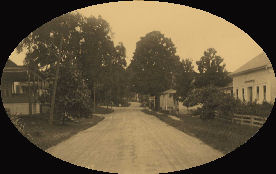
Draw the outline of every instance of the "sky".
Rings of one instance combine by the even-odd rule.
[[[263,51],[253,39],[239,28],[223,19],[207,12],[197,9],[185,6],[165,2],[149,1],[124,1],[120,2],[112,2],[88,7],[77,10],[76,11],[87,17],[92,16],[98,17],[99,14],[110,24],[112,32],[114,33],[113,39],[115,43],[122,42],[126,48],[127,62],[129,64],[135,51],[136,43],[142,37],[152,31],[159,31],[167,37],[171,38],[176,47],[178,56],[182,59],[190,58],[194,62],[200,59],[204,52],[209,48],[214,48],[217,50],[217,54],[223,58],[226,65],[226,69],[230,72],[234,71],[242,65],[259,54]],[[22,65],[25,53],[17,54],[14,51],[9,58],[19,65]]]

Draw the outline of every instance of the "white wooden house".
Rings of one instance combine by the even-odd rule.
[[[261,103],[265,101],[271,103],[275,102],[276,92],[276,80],[274,71],[271,63],[269,59],[266,54],[263,52],[252,59],[229,75],[233,78],[233,92],[235,97],[243,101],[247,102],[251,102],[256,101],[257,103]]]

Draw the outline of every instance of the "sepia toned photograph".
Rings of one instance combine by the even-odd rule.
[[[1,76],[1,100],[8,117],[19,132],[38,148],[58,159],[80,167],[98,171],[123,174],[150,174],[165,173],[189,169],[219,160],[244,144],[261,129],[269,117],[275,102],[276,92],[276,79],[271,60],[262,48],[246,33],[240,28],[220,17],[205,11],[187,6],[155,1],[143,1],[135,0],[104,3],[83,8],[58,16],[34,30],[18,44],[7,60]]]

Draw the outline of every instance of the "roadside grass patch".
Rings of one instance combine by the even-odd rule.
[[[181,131],[197,138],[208,145],[226,154],[234,150],[243,144],[247,142],[250,138],[256,134],[259,128],[236,124],[227,122],[227,121],[215,119],[207,120],[203,120],[198,117],[188,116],[180,116],[180,121],[172,119],[165,114],[158,114],[155,112],[144,109],[142,111],[148,114],[154,115],[162,121],[176,128]]]
[[[97,116],[93,116],[82,118],[77,119],[78,122],[66,121],[64,125],[60,124],[59,120],[55,120],[53,126],[48,123],[48,114],[37,114],[30,116],[31,115],[23,116],[11,116],[16,117],[17,123],[14,123],[15,118],[11,118],[12,122],[22,135],[24,136],[32,143],[43,150],[45,150],[59,143],[81,131],[91,127],[95,125],[104,119],[104,117]]]
[[[95,114],[108,114],[114,112],[114,110],[110,108],[106,108],[105,106],[98,106],[95,108],[95,112],[92,113]]]

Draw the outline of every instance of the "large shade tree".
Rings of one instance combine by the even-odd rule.
[[[195,83],[196,87],[202,87],[210,85],[212,85],[220,87],[227,85],[231,80],[225,67],[226,66],[223,62],[223,58],[217,55],[217,51],[213,48],[210,48],[205,51],[204,50],[204,54],[196,64],[197,64],[199,73],[196,79]]]
[[[76,60],[79,55],[80,45],[80,41],[82,37],[79,27],[83,25],[84,19],[81,15],[69,13],[54,19],[35,30],[26,38],[20,43],[17,49],[20,52],[24,48],[28,49],[24,64],[31,70],[38,70],[51,80],[54,80],[54,85],[49,90],[52,98],[51,102],[50,123],[53,123],[53,112],[60,113],[57,115],[63,115],[66,113],[72,113],[67,109],[79,105],[83,105],[83,110],[78,111],[89,111],[89,107],[88,103],[83,103],[83,97],[89,98],[89,93],[85,90],[80,91],[79,89],[88,88],[82,83],[83,77],[76,65]],[[71,83],[68,84],[68,78],[64,77],[71,77]],[[75,97],[69,96],[75,93]],[[55,108],[55,111],[53,106],[60,106]],[[76,85],[70,85],[70,84],[78,84]],[[62,89],[70,89],[68,90],[64,90]],[[58,72],[61,71],[61,74]]]
[[[45,24],[33,32],[19,44],[17,49],[20,53],[24,47],[27,49],[27,55],[24,63],[28,68],[41,71],[44,75],[53,80],[57,83],[56,87],[50,87],[49,92],[53,95],[56,90],[56,97],[54,98],[55,106],[55,113],[68,113],[74,116],[84,116],[91,112],[92,92],[95,83],[98,82],[105,93],[112,88],[111,75],[115,65],[123,72],[125,64],[124,46],[120,43],[116,48],[111,38],[111,31],[107,22],[99,16],[98,18],[92,17],[86,18],[77,13],[69,13],[52,20]]]
[[[99,16],[98,18],[92,17],[88,18],[85,25],[81,29],[84,37],[81,43],[81,53],[79,61],[81,65],[81,69],[83,70],[85,78],[89,87],[93,91],[92,95],[95,100],[99,102],[104,102],[105,104],[109,104],[113,99],[116,104],[118,97],[123,97],[117,95],[117,88],[122,84],[118,80],[124,75],[120,72],[125,70],[126,63],[125,56],[125,48],[121,42],[115,46],[112,40],[112,33],[109,24],[103,19]],[[114,94],[117,97],[113,97]]]
[[[157,96],[162,92],[170,88],[175,88],[175,83],[174,78],[178,71],[180,66],[179,58],[176,54],[176,49],[171,39],[164,36],[165,35],[158,31],[152,31],[140,39],[136,44],[136,49],[134,53],[133,59],[131,61],[128,72],[130,72],[131,79],[131,86],[134,91],[141,94]]]
[[[228,77],[228,73],[225,68],[226,64],[223,64],[223,58],[215,54],[218,52],[214,48],[210,48],[205,51],[204,50],[204,54],[199,61],[196,62],[199,72],[196,76],[195,81],[195,89],[190,91],[184,100],[184,105],[189,106],[197,105],[198,104],[202,104],[202,108],[199,108],[201,119],[207,119],[214,118],[217,110],[223,111],[225,116],[227,110],[232,110],[234,104],[233,99],[230,95],[225,94],[218,88],[226,85],[230,82],[232,78]]]
[[[114,44],[110,37],[111,33],[110,27],[108,23],[103,19],[101,17],[97,18],[93,17],[89,17],[91,18],[86,19],[86,23],[81,28],[83,35],[83,39],[81,43],[81,53],[79,61],[83,70],[84,70],[84,74],[88,82],[89,88],[93,88],[97,80],[100,80],[99,76],[103,73],[103,67],[108,66],[111,62],[113,54],[114,48]]]
[[[125,61],[126,55],[126,50],[123,44],[124,43],[118,43],[120,44],[116,46],[115,49],[114,57],[111,65],[112,73],[110,76],[112,79],[111,78],[112,84],[112,101],[113,101],[115,105],[123,104],[124,103],[123,98],[127,96],[127,82],[126,65],[126,59]]]

